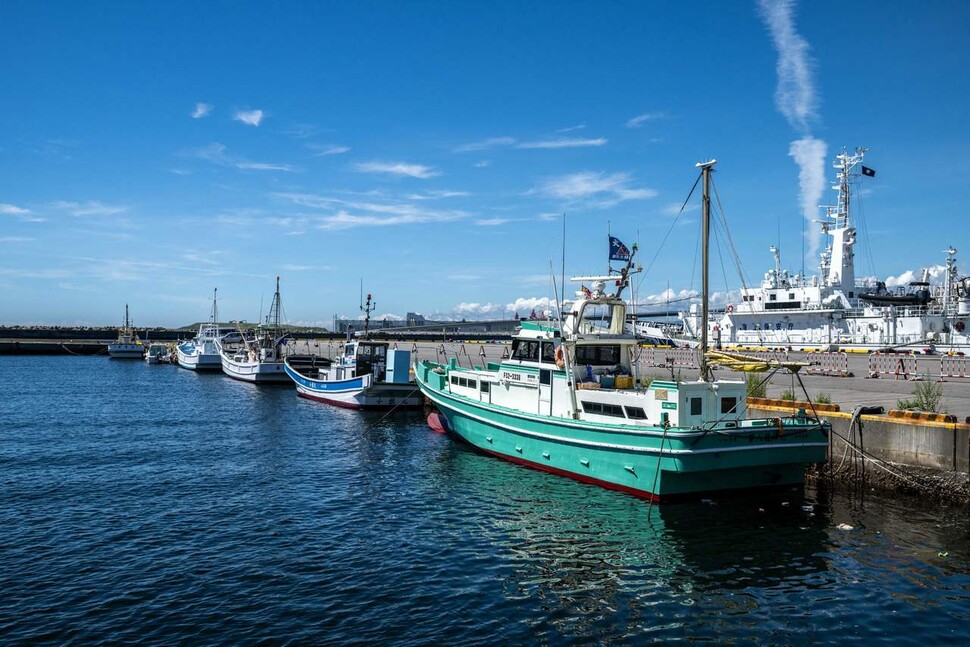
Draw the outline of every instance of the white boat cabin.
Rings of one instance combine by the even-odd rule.
[[[635,426],[694,427],[717,420],[735,422],[744,406],[745,383],[737,381],[654,381],[646,388],[641,388],[635,361],[640,348],[636,336],[626,331],[626,303],[621,299],[603,294],[602,284],[594,285],[594,291],[583,290],[564,320],[565,344],[557,322],[524,322],[513,342],[509,358],[487,366],[462,370],[453,359],[450,366],[448,387],[452,393],[528,413]]]

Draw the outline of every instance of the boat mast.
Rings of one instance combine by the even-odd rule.
[[[267,324],[272,324],[275,333],[278,333],[280,328],[281,306],[281,299],[279,289],[279,283],[280,277],[276,276],[276,288],[269,312],[267,315]]]
[[[363,335],[366,338],[369,329],[370,313],[376,308],[376,302],[372,302],[372,296],[369,292],[366,296],[366,303],[360,306],[361,311],[365,312],[365,318],[364,323],[365,323]]]
[[[129,312],[128,305],[126,302],[126,307],[125,324],[124,328],[126,333],[130,330],[129,316]]]
[[[708,337],[709,299],[709,247],[710,225],[710,177],[717,160],[713,159],[707,162],[697,163],[696,167],[701,168],[702,180],[702,292],[701,333],[700,376],[703,381],[710,381],[710,369],[707,362]]]
[[[212,309],[211,314],[211,322],[213,326],[218,327],[217,301],[217,288],[214,288]]]

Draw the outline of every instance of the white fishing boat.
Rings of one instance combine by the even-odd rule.
[[[196,338],[179,343],[176,347],[177,359],[179,366],[192,370],[205,371],[217,371],[222,370],[222,354],[218,342],[223,332],[218,326],[217,287],[213,294],[213,298],[209,321],[200,325]]]
[[[364,332],[362,339],[350,339],[345,343],[341,354],[334,360],[304,355],[287,357],[284,361],[286,372],[296,385],[298,396],[339,407],[355,409],[384,409],[421,406],[423,399],[415,383],[410,377],[410,350],[389,349],[389,343],[367,340],[372,297],[368,293],[366,307],[362,306],[366,313]]]
[[[240,344],[229,344],[217,339],[223,372],[236,380],[258,383],[289,383],[290,379],[285,370],[283,359],[287,335],[280,325],[282,307],[279,289],[279,277],[277,277],[274,297],[264,323],[256,328],[251,336],[245,336]]]
[[[144,354],[145,361],[149,364],[166,364],[171,363],[171,350],[169,346],[165,344],[154,343],[149,345]]]
[[[779,248],[771,246],[775,267],[767,272],[760,286],[740,289],[740,302],[726,304],[724,311],[707,318],[706,327],[714,342],[724,347],[788,347],[812,350],[863,349],[871,350],[902,347],[970,350],[970,277],[960,277],[957,269],[956,248],[948,247],[941,283],[931,286],[928,269],[923,271],[922,280],[912,282],[909,286],[892,289],[873,279],[856,280],[855,250],[857,232],[851,213],[853,188],[865,177],[875,177],[875,171],[862,164],[867,149],[857,147],[853,153],[844,151],[835,159],[837,205],[823,207],[822,233],[828,237],[827,245],[820,255],[820,275],[808,277],[782,269]],[[681,316],[686,333],[696,339],[705,321],[695,303]]]
[[[638,379],[635,359],[640,339],[626,327],[627,304],[621,296],[633,270],[633,254],[628,254],[626,267],[618,274],[573,278],[583,284],[574,301],[560,303],[560,321],[523,321],[507,359],[465,369],[454,359],[444,364],[424,360],[415,365],[416,382],[436,410],[429,417],[429,426],[451,432],[483,452],[517,463],[657,501],[712,492],[802,485],[807,465],[825,461],[830,426],[803,409],[791,417],[750,417],[745,401],[745,381],[716,378],[710,368],[714,362],[753,369],[788,367],[793,373],[806,364],[765,362],[753,367],[749,359],[721,355],[711,361],[700,353],[700,379],[653,380],[647,386]],[[712,161],[700,164],[704,188],[703,217],[704,236],[702,307],[708,310],[708,243]],[[707,334],[702,334],[701,349],[707,351]],[[605,288],[616,285],[614,294]]]
[[[141,341],[131,326],[129,317],[128,304],[126,304],[125,313],[125,320],[124,327],[119,330],[118,339],[113,343],[108,345],[108,353],[111,358],[116,359],[142,359],[145,348]]]

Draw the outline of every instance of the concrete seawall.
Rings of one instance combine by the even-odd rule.
[[[826,475],[850,481],[862,479],[863,483],[935,497],[970,505],[970,424],[963,422],[942,422],[884,415],[863,415],[855,417],[850,413],[838,411],[817,411],[819,417],[831,423],[833,432],[830,438],[829,459],[824,471]],[[771,417],[790,415],[801,402],[793,406],[779,406],[749,403],[749,415]]]

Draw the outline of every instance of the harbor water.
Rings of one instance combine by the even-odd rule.
[[[427,427],[421,413],[358,413],[300,400],[291,387],[257,386],[210,374],[98,357],[13,356],[0,360],[0,643],[37,643],[337,644],[381,641],[402,644],[667,642],[677,640],[797,644],[853,641],[920,644],[965,643],[970,633],[970,511],[884,495],[808,488],[802,496],[722,498],[651,507],[645,501],[486,457]]]

